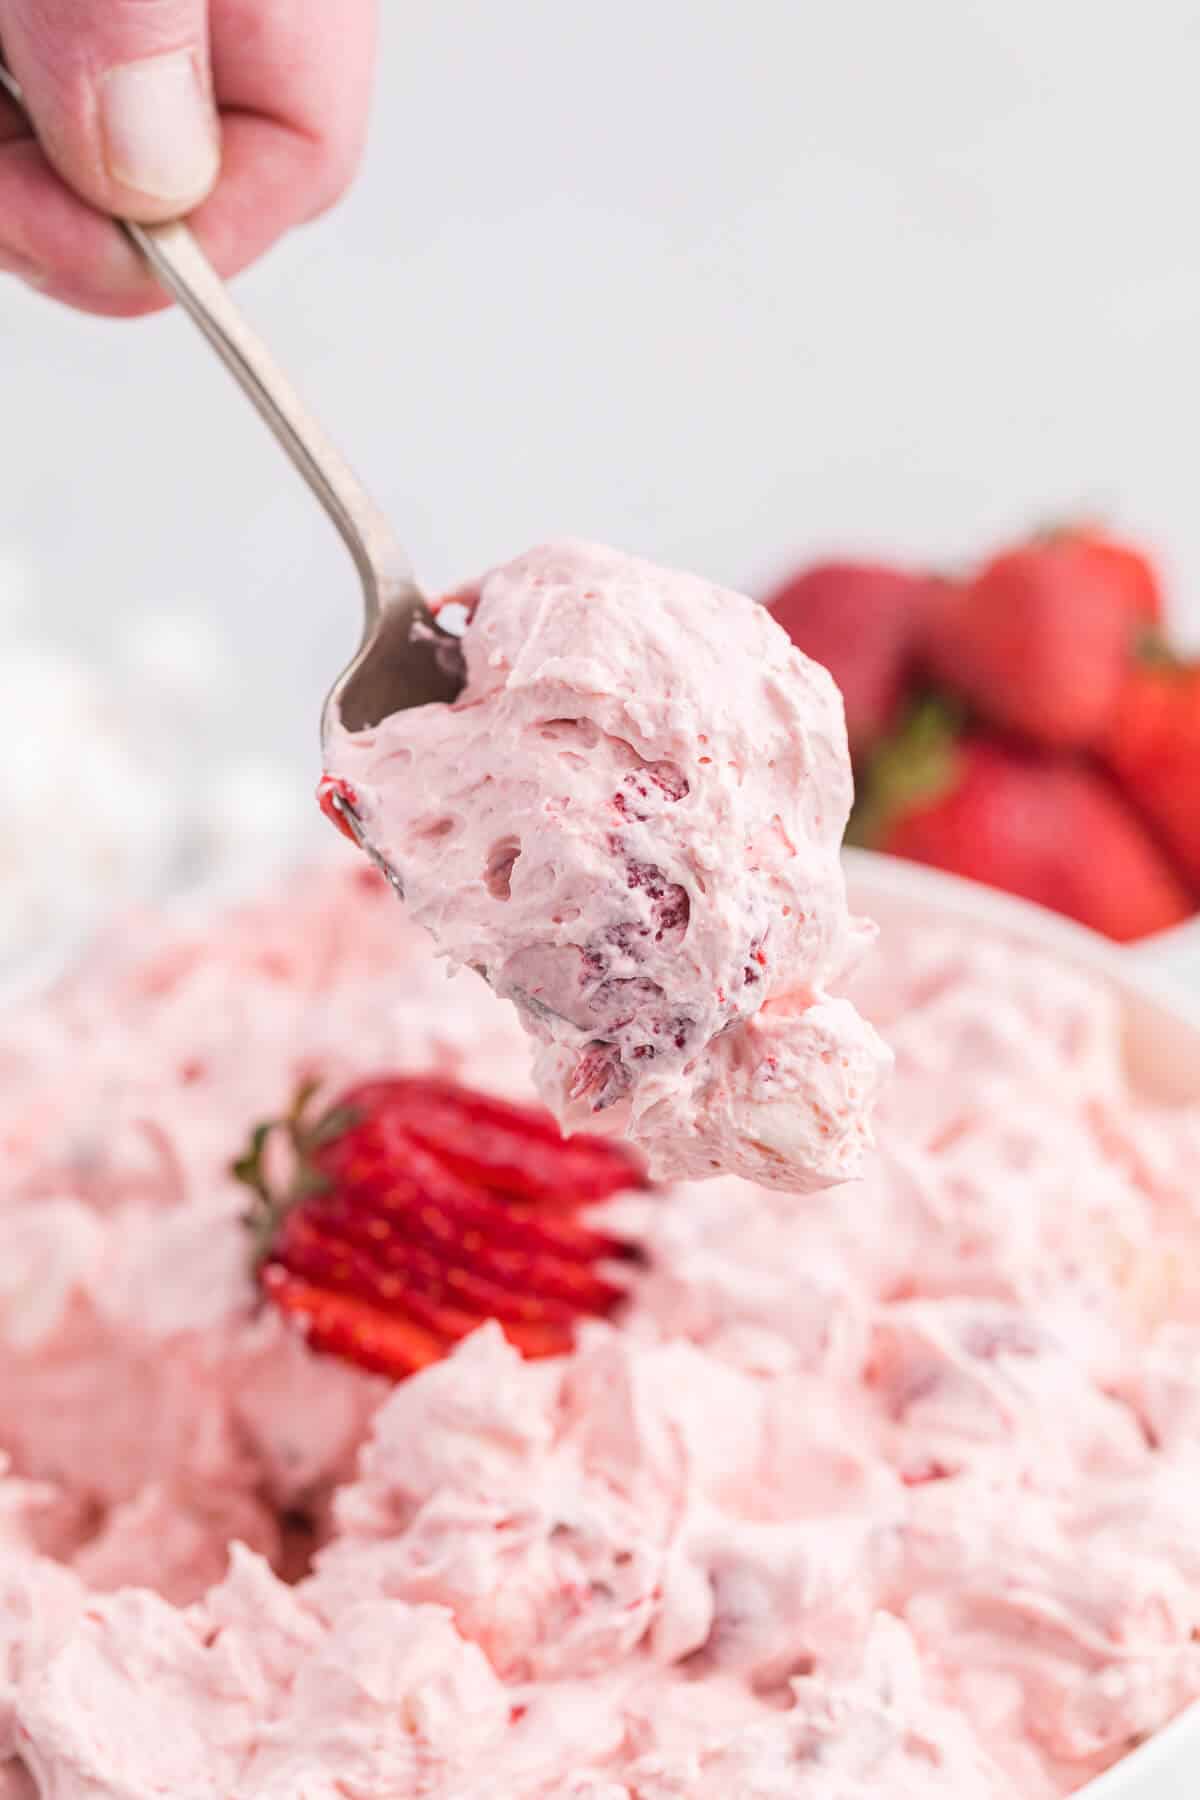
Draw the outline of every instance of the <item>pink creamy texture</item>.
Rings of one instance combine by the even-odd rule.
[[[846,1000],[829,994],[871,940],[871,927],[849,916],[838,853],[853,792],[841,700],[828,673],[804,657],[765,611],[742,596],[608,549],[571,542],[536,549],[482,581],[465,639],[467,685],[457,703],[409,709],[358,735],[338,734],[326,747],[329,773],[350,783],[367,836],[400,877],[410,912],[454,964],[475,968],[513,1002],[534,1041],[537,1090],[566,1126],[621,1132],[642,1149],[656,1178],[697,1178],[724,1170],[792,1190],[808,1190],[856,1175],[869,1142],[869,1113],[889,1060],[883,1045]]]
[[[444,1363],[394,1389],[311,1355],[275,1316],[256,1312],[228,1160],[251,1122],[285,1103],[299,1079],[433,1066],[504,1093],[525,1083],[516,1017],[478,982],[451,982],[383,886],[356,868],[297,877],[280,897],[191,928],[138,919],[50,1002],[0,1024],[0,1437],[12,1464],[0,1481],[0,1795],[3,1800],[398,1800],[1040,1800],[1074,1791],[1200,1693],[1200,1215],[1200,1125],[1196,1110],[1158,1111],[1127,1092],[1106,997],[1048,960],[937,930],[888,939],[857,994],[896,1049],[896,1077],[879,1110],[879,1145],[860,1184],[797,1201],[729,1177],[615,1202],[612,1222],[644,1236],[651,1259],[622,1321],[590,1329],[570,1358],[526,1365],[487,1327]]]

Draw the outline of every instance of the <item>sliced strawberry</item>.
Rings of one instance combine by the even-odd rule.
[[[416,1241],[456,1245],[479,1233],[493,1246],[536,1249],[553,1256],[590,1262],[603,1258],[629,1258],[634,1249],[624,1240],[579,1223],[558,1209],[540,1211],[534,1202],[509,1200],[490,1189],[470,1183],[411,1137],[392,1126],[389,1157],[385,1164],[376,1159],[351,1165],[339,1179],[326,1177],[344,1205],[360,1205],[371,1221],[388,1220]]]
[[[387,1268],[370,1252],[325,1235],[314,1223],[293,1218],[285,1228],[287,1241],[268,1269],[282,1268],[316,1289],[348,1295],[386,1317],[403,1316],[449,1346],[466,1336],[488,1318],[496,1318],[514,1343],[531,1355],[559,1354],[571,1347],[575,1314],[567,1307],[556,1309],[556,1317],[542,1316],[545,1310],[502,1291],[487,1296],[500,1304],[480,1308],[466,1303],[480,1295],[465,1295],[448,1283],[447,1274],[428,1253],[413,1253],[409,1267]]]
[[[580,1267],[588,1267],[600,1260],[634,1260],[638,1250],[626,1240],[576,1224],[558,1214],[539,1216],[526,1207],[518,1210],[485,1194],[465,1197],[459,1202],[420,1200],[417,1204],[407,1203],[402,1194],[413,1192],[407,1184],[401,1194],[393,1188],[374,1196],[352,1188],[337,1194],[334,1204],[345,1214],[355,1218],[382,1241],[385,1232],[439,1252],[467,1245],[473,1252],[486,1246],[490,1251],[519,1250],[539,1254]]]
[[[621,1187],[644,1187],[644,1175],[626,1150],[605,1140],[562,1139],[550,1117],[430,1078],[396,1078],[360,1084],[314,1122],[306,1116],[310,1095],[303,1095],[286,1125],[299,1165],[290,1192],[280,1200],[271,1197],[263,1173],[263,1151],[272,1126],[260,1127],[236,1171],[259,1196],[253,1216],[263,1290],[283,1311],[305,1320],[309,1344],[397,1378],[434,1360],[486,1319],[496,1319],[523,1354],[540,1357],[567,1351],[580,1316],[611,1314],[625,1297],[625,1287],[597,1271],[599,1263],[636,1256],[636,1247],[573,1216]]]
[[[401,1236],[400,1231],[341,1206],[335,1198],[293,1211],[281,1228],[275,1258],[296,1272],[323,1279],[374,1300],[397,1300],[405,1289],[463,1305],[483,1316],[537,1318],[567,1322],[580,1312],[608,1313],[625,1297],[623,1288],[592,1273],[588,1266],[519,1250],[494,1248],[481,1237],[469,1242],[454,1238],[436,1248]],[[386,1278],[387,1290],[378,1285]]]
[[[261,1274],[264,1291],[283,1313],[302,1322],[310,1348],[339,1356],[361,1368],[400,1380],[439,1359],[445,1352],[446,1344],[404,1316],[390,1316],[350,1296],[307,1283],[275,1264],[268,1264]]]
[[[582,1136],[564,1138],[549,1113],[470,1093],[444,1080],[412,1078],[364,1084],[348,1093],[340,1103],[376,1121],[385,1143],[388,1130],[398,1125],[454,1171],[502,1196],[570,1207],[606,1199],[619,1190],[646,1185],[644,1174],[628,1149],[614,1140]],[[361,1153],[361,1145],[340,1152],[335,1142],[323,1164],[333,1174],[341,1167],[341,1155]]]

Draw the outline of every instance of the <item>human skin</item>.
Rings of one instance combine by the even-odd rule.
[[[219,0],[0,0],[0,37],[4,58],[23,90],[32,127],[16,106],[0,96],[0,271],[14,274],[60,302],[97,314],[126,317],[155,311],[166,303],[162,291],[106,214],[146,223],[186,216],[219,272],[228,277],[248,266],[289,229],[318,215],[338,200],[357,168],[365,135],[375,43],[376,0]]]

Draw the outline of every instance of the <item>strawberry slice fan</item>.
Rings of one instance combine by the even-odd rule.
[[[329,1109],[315,1110],[315,1087],[304,1088],[287,1118],[260,1125],[233,1171],[255,1194],[246,1222],[253,1236],[257,1279],[268,1300],[302,1325],[310,1347],[398,1380],[437,1360],[484,1321],[494,1319],[527,1358],[567,1352],[581,1316],[609,1316],[625,1297],[626,1288],[601,1266],[637,1261],[639,1248],[582,1220],[582,1210],[649,1183],[631,1151],[614,1141],[580,1134],[565,1140],[548,1112],[521,1107],[437,1078],[393,1076],[349,1088]],[[279,1134],[286,1140],[294,1167],[281,1192],[270,1187],[268,1146]]]

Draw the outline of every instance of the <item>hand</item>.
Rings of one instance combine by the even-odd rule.
[[[220,272],[230,276],[254,260],[287,229],[320,213],[341,196],[357,165],[365,131],[374,47],[376,0],[0,0],[0,38],[5,59],[22,88],[37,136],[0,93],[0,269],[20,275],[60,301],[96,313],[129,317],[165,305],[164,293],[105,213],[148,223],[186,215]]]

